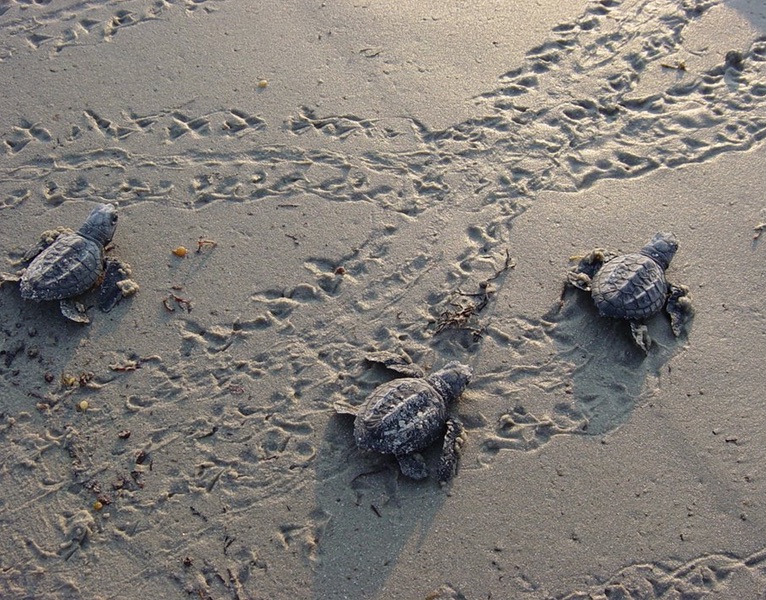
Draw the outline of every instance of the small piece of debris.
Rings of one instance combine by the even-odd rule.
[[[216,241],[204,238],[200,238],[198,241],[198,246],[196,252],[201,253],[203,248],[213,248],[217,247],[218,243]]]
[[[445,584],[430,592],[425,596],[425,600],[466,600],[466,596],[449,584]]]
[[[129,360],[124,363],[120,364],[110,364],[109,367],[111,370],[120,372],[129,371],[134,371],[141,367],[141,363],[136,360]]]
[[[674,64],[664,63],[659,64],[662,68],[671,69],[684,72],[688,70],[685,61],[681,60]]]
[[[506,248],[504,265],[486,280],[479,283],[479,291],[475,293],[467,293],[458,289],[456,293],[461,299],[470,298],[475,299],[451,303],[454,309],[447,309],[440,314],[437,321],[435,334],[438,334],[448,328],[467,330],[473,332],[475,338],[480,338],[484,331],[484,327],[470,327],[469,322],[471,317],[481,312],[488,304],[496,290],[489,286],[491,282],[510,269],[515,267],[516,263],[512,259]]]
[[[71,375],[62,373],[60,380],[62,387],[73,387],[77,385],[77,378]]]
[[[166,309],[170,312],[175,312],[175,307],[172,303],[174,302],[182,309],[190,313],[192,309],[192,302],[189,300],[176,295],[176,294],[171,293],[163,300],[163,304]]]

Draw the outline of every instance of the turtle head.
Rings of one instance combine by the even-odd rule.
[[[473,377],[473,372],[472,368],[457,361],[453,361],[443,367],[429,376],[428,380],[433,386],[442,396],[447,403],[454,401],[461,395]]]
[[[82,236],[97,242],[104,246],[112,240],[117,224],[118,218],[116,206],[112,204],[101,204],[92,210],[89,216],[78,232]]]
[[[648,244],[641,249],[640,253],[651,258],[659,264],[663,269],[667,269],[678,248],[678,243],[675,237],[672,233],[657,233]]]

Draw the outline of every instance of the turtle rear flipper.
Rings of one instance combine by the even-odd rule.
[[[424,458],[420,453],[409,453],[411,454],[397,455],[396,457],[403,475],[415,480],[421,480],[428,477],[428,470]]]
[[[18,284],[21,278],[21,275],[4,272],[0,272],[0,286],[5,283],[13,283]]]
[[[631,321],[630,324],[632,336],[635,342],[645,353],[649,354],[649,348],[652,342],[653,341],[649,335],[647,326],[645,324],[635,321]]]
[[[671,327],[673,332],[676,337],[680,335],[683,326],[693,313],[693,309],[688,287],[669,284],[669,292],[666,309],[671,319]]]
[[[387,351],[368,352],[364,357],[367,362],[379,364],[390,370],[400,373],[408,377],[422,378],[426,375],[421,367],[413,363],[410,357],[405,354],[398,354]]]
[[[567,282],[572,286],[587,292],[591,292],[591,286],[592,280],[590,276],[580,271],[576,267],[567,272]]]
[[[573,257],[569,260],[579,260],[578,264],[570,269],[567,274],[567,279],[568,283],[577,288],[587,292],[591,292],[591,287],[592,279],[602,266],[606,262],[615,257],[615,253],[607,251],[601,248],[596,248],[583,257]]]
[[[447,420],[445,433],[439,465],[437,469],[437,477],[440,484],[448,482],[455,475],[463,444],[465,440],[464,433],[464,427],[461,421],[457,417],[452,417]]]
[[[60,309],[62,314],[71,321],[85,324],[89,324],[90,320],[87,315],[86,310],[83,304],[71,298],[70,298],[60,300]]]
[[[28,249],[20,260],[16,264],[25,264],[30,262],[56,241],[60,236],[75,233],[72,229],[60,226],[55,229],[47,230],[42,233],[36,245]]]
[[[343,401],[337,401],[332,404],[334,409],[338,414],[356,416],[358,412],[358,407],[356,407]]]

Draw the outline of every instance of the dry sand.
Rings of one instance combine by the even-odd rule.
[[[766,241],[754,229],[766,220],[766,11],[761,0],[534,1],[269,3],[246,0],[11,0],[0,3],[0,175],[1,255],[16,260],[44,228],[78,225],[95,202],[117,202],[121,215],[113,253],[130,263],[142,290],[106,315],[92,308],[89,327],[66,322],[54,306],[23,301],[11,285],[0,288],[0,598],[560,598],[764,598],[766,594],[766,375]],[[401,352],[429,370],[455,358],[474,366],[477,376],[457,407],[469,431],[460,470],[449,487],[403,479],[392,459],[356,450],[349,420],[333,414],[333,401],[356,402],[395,374],[364,360],[369,351]],[[654,343],[648,357],[631,343],[627,324],[598,318],[587,296],[561,289],[569,258],[598,246],[633,251],[659,230],[673,230],[682,244],[667,276],[691,287],[697,313],[684,336],[674,340],[664,314],[649,320]],[[491,280],[487,306],[458,327],[437,332],[441,316],[481,300],[481,284],[502,270],[508,255],[514,266]],[[170,253],[181,244],[191,250],[183,259]]]

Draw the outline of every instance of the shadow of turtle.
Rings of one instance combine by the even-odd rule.
[[[738,11],[741,17],[748,20],[757,32],[766,33],[766,13],[762,12],[757,12],[754,8],[753,3],[748,0],[726,0],[725,4],[727,7]],[[766,36],[760,36],[757,41],[763,41]]]
[[[28,403],[28,397],[42,399],[43,395],[49,395],[53,375],[57,378],[67,366],[83,339],[89,335],[88,327],[68,320],[60,313],[58,302],[35,302],[22,299],[17,285],[4,285],[0,291],[0,314],[3,324],[3,340],[0,349],[0,376],[22,393],[6,394],[5,401],[10,403],[17,398],[25,407]]]
[[[659,387],[666,363],[683,348],[685,337],[676,338],[672,333],[668,316],[663,310],[646,321],[652,343],[647,354],[633,341],[628,321],[601,317],[588,294],[568,287],[562,296],[561,301],[546,317],[554,324],[550,332],[558,351],[559,358],[572,364],[572,390],[575,406],[589,422],[583,433],[594,435],[607,433],[627,420],[641,397],[650,394]]]
[[[385,586],[406,548],[418,547],[448,495],[437,483],[434,472],[441,444],[437,443],[423,453],[432,475],[422,481],[413,481],[403,476],[394,457],[358,450],[353,437],[353,416],[335,414],[328,422],[317,457],[316,470],[316,504],[327,520],[320,543],[314,570],[313,596],[325,600],[376,597]]]
[[[0,350],[0,375],[21,379],[18,385],[30,396],[40,399],[42,394],[50,396],[52,375],[58,376],[71,366],[72,360],[85,341],[98,346],[101,340],[108,338],[119,328],[120,324],[129,314],[129,303],[124,303],[107,314],[97,308],[100,288],[96,287],[75,299],[86,307],[91,323],[87,324],[71,321],[61,313],[59,301],[35,301],[22,299],[17,282],[6,282],[0,289],[0,315],[4,324],[2,328],[3,340]],[[26,360],[22,366],[20,360],[25,354]]]

